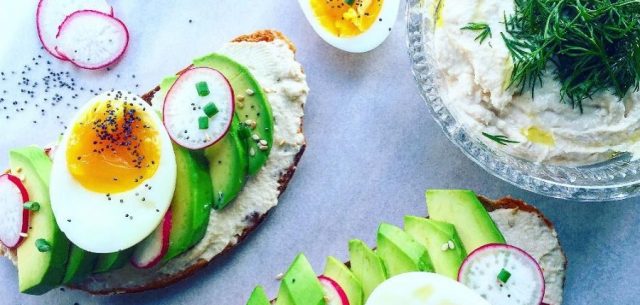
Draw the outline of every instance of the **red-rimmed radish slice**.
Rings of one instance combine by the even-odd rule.
[[[62,23],[66,17],[79,10],[92,10],[101,12],[113,16],[113,8],[104,0],[40,0],[36,12],[36,22],[38,35],[43,46],[50,54],[59,59],[64,60],[68,59],[56,52],[55,48],[57,44],[56,36]]]
[[[327,305],[350,305],[348,298],[345,292],[341,286],[337,282],[330,278],[322,275],[318,277],[318,279],[324,291],[325,299]]]
[[[170,233],[172,225],[172,216],[171,211],[168,211],[159,225],[152,233],[139,244],[135,247],[131,261],[132,265],[137,268],[146,269],[156,266],[162,259],[169,249]]]
[[[8,174],[0,175],[0,242],[10,248],[16,248],[26,236],[28,230],[29,214],[29,210],[24,208],[24,204],[30,200],[26,189],[18,177]]]
[[[234,92],[225,76],[217,70],[209,68],[193,68],[183,72],[168,91],[164,101],[163,114],[164,125],[172,139],[179,145],[189,149],[201,149],[214,144],[226,134],[231,124],[234,113]],[[215,108],[215,112],[207,111]]]
[[[60,55],[66,58],[78,67],[93,70],[103,68],[113,64],[119,60],[126,50],[129,42],[129,33],[124,23],[120,20],[108,14],[102,12],[90,10],[75,11],[63,21],[56,36],[57,42],[55,49]]]
[[[502,244],[488,244],[473,251],[464,261],[459,271],[458,281],[476,291],[493,305],[509,305],[513,304],[532,305],[540,305],[543,300],[545,289],[544,277],[541,269],[536,260],[523,250],[513,246]]]

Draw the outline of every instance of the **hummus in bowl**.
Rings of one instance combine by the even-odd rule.
[[[554,197],[590,201],[600,201],[626,198],[640,193],[640,116],[640,93],[631,91],[622,99],[607,91],[597,93],[580,108],[561,102],[561,83],[556,79],[552,68],[545,69],[541,86],[536,87],[534,94],[526,90],[519,95],[510,84],[514,61],[499,32],[505,32],[504,18],[514,12],[514,1],[484,0],[409,0],[407,10],[407,30],[409,51],[414,75],[421,93],[436,120],[442,127],[445,133],[466,155],[494,175],[524,189]],[[480,32],[461,29],[472,22],[483,22],[491,28],[492,34],[481,42],[477,38]]]

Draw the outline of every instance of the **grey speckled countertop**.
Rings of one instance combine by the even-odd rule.
[[[489,175],[469,160],[444,137],[419,96],[411,74],[405,44],[404,17],[400,16],[390,38],[379,48],[367,54],[355,55],[345,53],[328,46],[314,33],[294,0],[233,1],[229,0],[207,1],[111,1],[118,15],[128,24],[132,35],[131,47],[124,60],[109,73],[79,71],[40,52],[34,24],[35,0],[0,0],[0,71],[22,71],[25,64],[32,66],[28,78],[41,78],[46,70],[31,64],[32,58],[42,54],[41,65],[51,59],[54,71],[70,71],[77,82],[91,88],[125,88],[141,93],[153,87],[161,78],[182,68],[194,57],[213,51],[224,42],[238,35],[263,28],[276,28],[288,35],[298,46],[298,58],[303,64],[312,90],[306,108],[305,125],[308,147],[294,178],[279,205],[261,227],[239,247],[189,279],[163,290],[128,296],[98,298],[71,291],[55,291],[38,298],[17,294],[16,271],[7,260],[0,260],[0,304],[82,304],[211,304],[244,305],[254,285],[263,283],[274,296],[277,286],[276,275],[285,270],[297,252],[305,252],[317,271],[322,270],[325,257],[332,254],[342,259],[347,257],[347,241],[351,238],[360,238],[372,243],[379,222],[400,224],[404,214],[425,215],[424,192],[425,188],[470,188],[490,197],[511,195],[537,205],[555,224],[570,263],[565,293],[566,305],[593,304],[636,304],[640,296],[640,259],[636,252],[639,248],[640,206],[637,199],[607,203],[580,203],[555,200],[522,191]],[[36,94],[20,113],[0,109],[0,167],[6,166],[8,147],[35,143],[44,144],[55,139],[72,112],[72,107],[90,95],[85,89],[75,101],[67,92],[62,103],[54,107],[42,101],[45,95]],[[23,101],[15,82],[0,81],[0,90],[7,90],[5,97]],[[11,120],[4,119],[9,111]],[[42,107],[47,115],[40,115]]]

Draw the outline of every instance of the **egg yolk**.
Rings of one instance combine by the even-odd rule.
[[[157,169],[160,157],[160,144],[157,133],[149,116],[154,114],[151,110],[126,101],[114,99],[100,102],[84,112],[71,130],[66,155],[68,169],[73,177],[84,187],[89,190],[102,193],[117,193],[130,190],[141,184],[147,179],[153,176]]]
[[[313,10],[321,25],[333,34],[339,37],[349,37],[361,34],[370,28],[378,18],[383,4],[383,0],[310,0]]]

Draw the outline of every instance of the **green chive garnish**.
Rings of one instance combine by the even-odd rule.
[[[38,251],[43,253],[45,252],[49,252],[51,249],[51,245],[44,239],[37,239],[35,243],[36,247],[37,247]]]
[[[511,273],[506,270],[503,267],[499,273],[497,277],[497,279],[501,282],[506,284],[510,277],[511,277]]]
[[[353,5],[353,4],[355,0],[344,0],[344,3],[350,6]]]
[[[215,104],[211,102],[206,105],[205,105],[203,109],[205,114],[210,118],[219,112],[219,111]]]
[[[32,211],[39,211],[40,209],[40,205],[38,202],[34,202],[31,201],[24,203],[23,206],[24,209]]]
[[[198,118],[198,120],[199,128],[205,130],[203,129],[208,129],[209,125],[209,118],[206,116],[202,116]]]
[[[205,97],[203,96],[208,96],[210,92],[208,87],[207,83],[203,81],[204,82],[199,82],[196,84],[196,88],[199,96]]]

